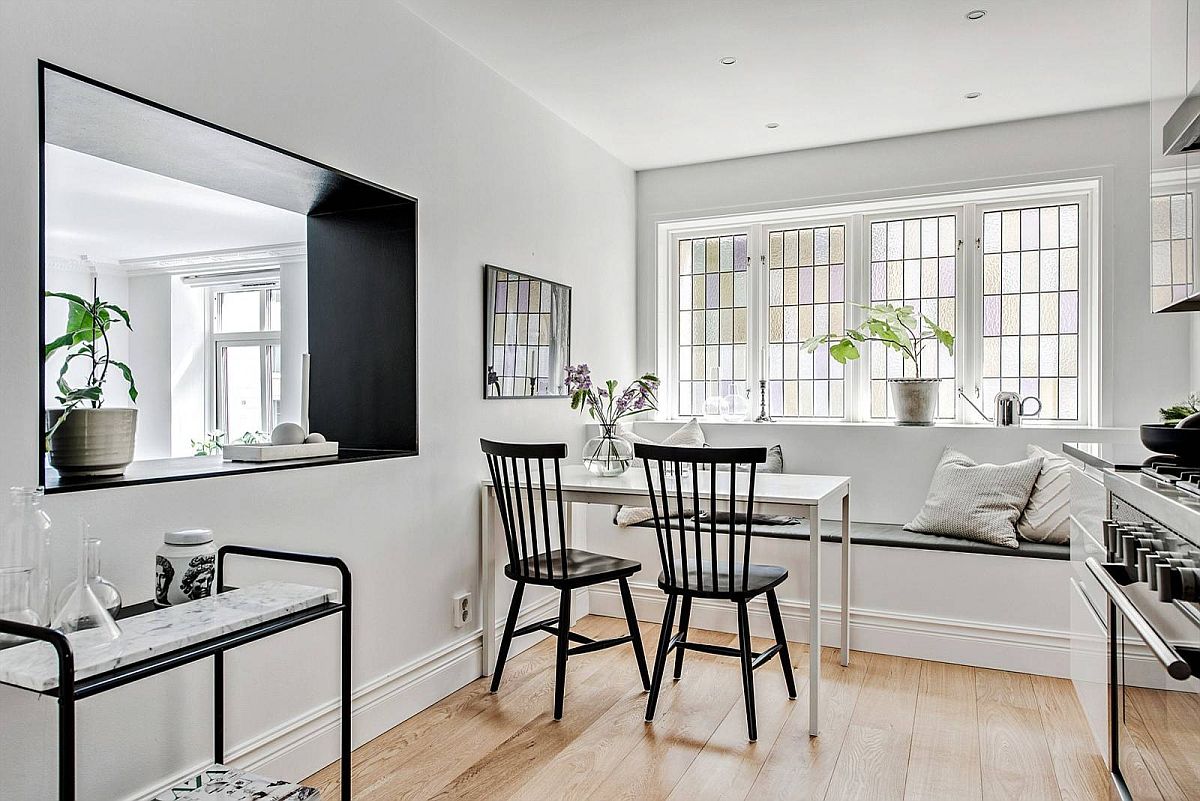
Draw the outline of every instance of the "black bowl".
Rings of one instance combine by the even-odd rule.
[[[1200,428],[1177,428],[1172,424],[1145,424],[1140,426],[1140,436],[1142,444],[1153,452],[1178,456],[1185,461],[1200,460]]]

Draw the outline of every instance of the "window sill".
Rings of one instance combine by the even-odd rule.
[[[55,494],[118,487],[134,486],[315,467],[404,457],[418,455],[416,450],[363,450],[343,449],[335,456],[321,458],[260,463],[224,461],[220,456],[192,457],[134,461],[128,466],[124,475],[65,478],[47,464],[45,468],[45,494]]]
[[[953,421],[940,421],[932,426],[898,426],[889,421],[862,421],[858,422],[785,419],[762,423],[746,420],[729,422],[722,419],[697,416],[696,418],[702,426],[763,427],[798,427],[819,428],[924,430],[941,428],[973,430],[995,429],[999,428],[988,422],[968,423]],[[1011,429],[1026,429],[1040,431],[1062,431],[1066,432],[1089,431],[1137,431],[1134,427],[1102,426],[1042,421],[1029,421],[1020,426],[1007,427]],[[694,418],[688,417],[635,420],[630,425],[682,425]]]

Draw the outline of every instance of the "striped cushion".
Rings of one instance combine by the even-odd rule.
[[[1025,507],[1042,464],[1041,456],[1003,465],[977,464],[967,456],[948,447],[935,470],[924,507],[905,528],[912,531],[955,537],[1016,549],[1019,545],[1014,525]]]
[[[1070,538],[1069,510],[1070,480],[1069,463],[1066,458],[1035,445],[1029,444],[1026,454],[1030,457],[1040,456],[1043,460],[1042,468],[1036,480],[1027,505],[1017,525],[1018,536],[1027,541],[1057,544],[1067,544]]]

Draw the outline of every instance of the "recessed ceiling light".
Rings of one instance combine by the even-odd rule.
[[[965,16],[967,20],[978,21],[987,15],[987,11],[983,9],[977,9],[969,11]]]
[[[736,63],[736,58],[731,56],[727,56],[720,59],[720,63],[727,66]]]
[[[779,127],[779,123],[775,122],[769,122],[764,126],[768,129],[775,129]]]
[[[964,97],[972,100],[981,97],[981,92],[974,91],[965,94]]]

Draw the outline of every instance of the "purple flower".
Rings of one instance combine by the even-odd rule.
[[[574,392],[578,390],[588,390],[592,388],[590,372],[588,365],[585,363],[575,366],[569,365],[565,368],[566,378],[566,385],[569,392]]]

